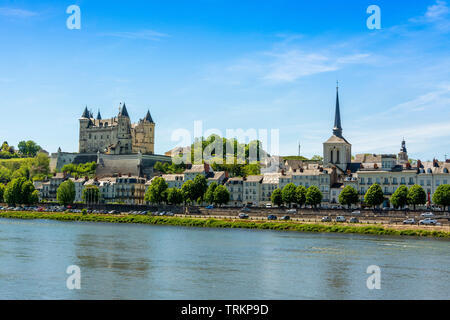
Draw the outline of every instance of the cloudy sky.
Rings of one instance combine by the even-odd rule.
[[[95,114],[99,108],[104,118],[116,115],[120,101],[125,101],[132,121],[143,118],[148,108],[157,124],[156,153],[163,153],[177,144],[170,139],[174,130],[182,128],[193,131],[194,121],[202,120],[204,129],[275,129],[280,129],[280,154],[296,155],[299,140],[305,157],[322,153],[322,144],[331,134],[334,112],[336,80],[339,80],[342,122],[345,136],[353,145],[353,153],[397,153],[404,136],[411,157],[426,160],[450,154],[450,1],[439,0],[409,1],[232,1],[132,1],[118,3],[110,1],[0,1],[0,86],[1,112],[0,140],[16,145],[20,140],[33,139],[51,153],[60,146],[63,151],[78,151],[78,120],[86,104]],[[81,30],[68,30],[66,8],[74,3],[81,8]],[[381,30],[368,30],[366,21],[370,15],[366,11],[371,4],[381,8]]]

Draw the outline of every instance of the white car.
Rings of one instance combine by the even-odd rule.
[[[425,212],[427,213],[423,213],[422,212],[421,217],[428,218],[434,217],[434,214],[431,212]]]
[[[270,204],[266,204],[265,207],[268,208],[272,208],[272,205]]]
[[[431,219],[432,218],[427,218],[423,220],[420,220],[419,223],[421,225],[435,225],[437,224],[437,220]]]
[[[360,215],[361,213],[358,209],[357,211],[353,211],[352,214],[353,215]]]
[[[291,214],[296,214],[297,212],[297,210],[295,209],[290,209],[286,211],[286,213]]]
[[[346,222],[346,218],[343,216],[337,216],[336,218],[336,222]]]

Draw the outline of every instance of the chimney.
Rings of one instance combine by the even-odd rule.
[[[421,160],[417,160],[417,168],[422,168],[423,165],[422,164]]]
[[[281,175],[284,176],[285,174],[284,168],[282,171],[281,169]]]
[[[374,169],[378,169],[378,166],[376,162],[374,165]]]
[[[229,174],[228,171],[225,171],[225,177],[228,178],[229,178]]]
[[[406,168],[409,169],[411,169],[411,165],[408,161],[406,164]]]
[[[206,173],[209,173],[210,171],[210,167],[208,163],[204,163],[204,169]]]
[[[131,177],[131,173],[128,173],[128,177]]]

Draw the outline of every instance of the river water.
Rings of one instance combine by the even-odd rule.
[[[182,227],[31,220],[0,219],[0,299],[450,299],[450,241],[446,240],[340,234],[327,234],[225,229],[189,228]],[[65,282],[69,276],[66,271],[71,264],[80,267],[81,289],[69,290]],[[366,282],[371,275],[365,272],[370,265],[377,265],[381,271],[381,289],[368,290]]]

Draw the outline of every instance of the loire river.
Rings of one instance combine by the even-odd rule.
[[[64,222],[35,220],[31,221],[0,219],[0,299],[450,299],[450,242],[446,240],[335,234],[324,234],[224,229],[205,229],[162,226]],[[381,290],[369,290],[365,282],[369,276],[366,271],[371,264],[381,267]],[[69,275],[65,271],[69,265],[79,266],[81,273],[81,289],[69,290],[65,284]]]

